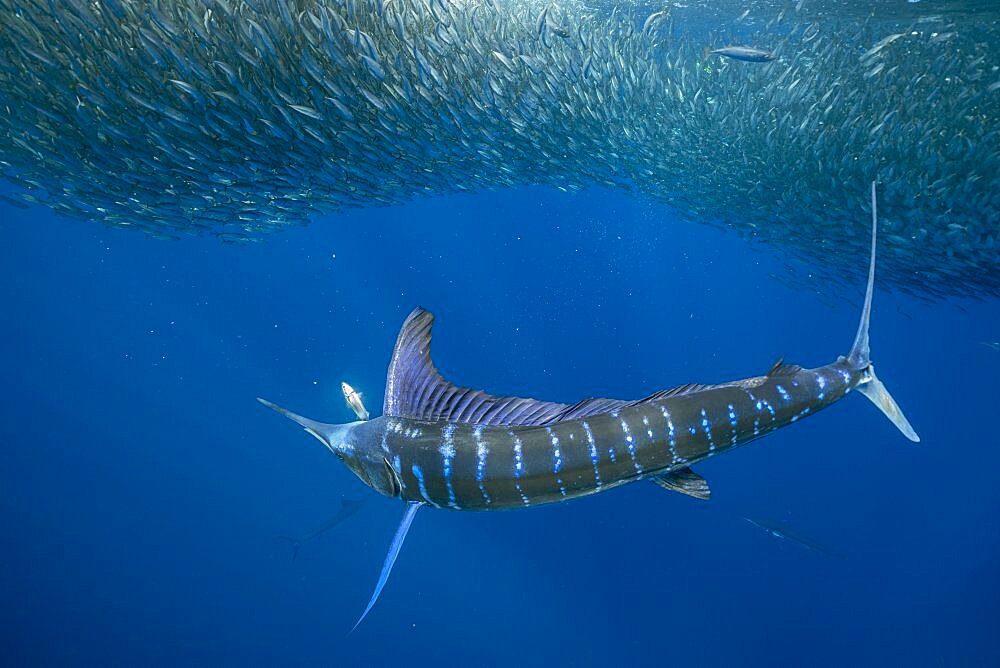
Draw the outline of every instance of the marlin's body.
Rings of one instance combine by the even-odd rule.
[[[399,480],[401,499],[456,510],[490,510],[521,507],[560,501],[608,489],[639,479],[661,476],[743,444],[833,404],[865,379],[843,359],[815,370],[779,365],[768,375],[715,386],[690,386],[631,403],[586,417],[558,419],[548,424],[523,426],[489,425],[443,420],[429,421],[387,416],[358,424],[346,441],[355,448],[380,450]]]
[[[407,511],[393,541],[372,599],[361,618],[371,609],[386,580],[417,509],[425,505],[456,510],[496,510],[563,501],[648,478],[667,489],[706,499],[710,496],[707,483],[689,468],[692,464],[748,442],[834,404],[855,388],[873,401],[910,440],[920,440],[874,372],[869,356],[868,329],[874,282],[876,212],[874,183],[872,187],[872,247],[865,304],[855,341],[849,355],[814,370],[777,362],[766,375],[717,385],[686,385],[662,391],[641,400],[589,399],[571,405],[514,397],[501,397],[451,384],[438,373],[430,358],[432,314],[419,308],[412,312],[401,328],[389,367],[382,417],[337,426],[310,420],[265,401],[261,401],[295,421],[320,440],[369,486],[384,494],[407,502]]]

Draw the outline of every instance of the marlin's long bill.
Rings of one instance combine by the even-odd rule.
[[[409,504],[385,562],[375,592],[359,622],[371,610],[386,581],[417,508],[423,505],[456,510],[491,510],[521,508],[568,500],[647,478],[666,489],[704,500],[710,497],[709,483],[689,468],[700,461],[745,444],[833,405],[856,388],[868,398],[913,442],[919,438],[875,372],[870,358],[869,327],[874,287],[877,214],[873,182],[871,248],[864,308],[850,354],[818,368],[806,368],[777,361],[765,375],[711,385],[682,385],[636,400],[593,398],[567,404],[510,396],[497,396],[448,382],[436,369],[430,355],[433,314],[418,307],[404,320],[388,369],[382,417],[340,425],[317,422],[261,400],[314,435],[370,488]]]

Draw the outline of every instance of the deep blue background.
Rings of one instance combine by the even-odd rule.
[[[591,395],[631,398],[684,382],[714,382],[763,373],[778,356],[813,367],[846,352],[853,338],[863,285],[836,298],[785,284],[780,256],[711,227],[677,224],[666,210],[602,189],[571,195],[548,189],[522,189],[350,212],[246,246],[225,246],[209,238],[168,242],[53,216],[45,209],[0,208],[0,335],[2,339],[0,621],[5,665],[306,665],[774,665],[996,665],[1000,658],[1000,509],[997,410],[1000,355],[979,342],[1000,340],[998,302],[920,304],[879,289],[873,315],[873,359],[924,441],[912,446],[861,396],[698,468],[712,482],[714,501],[704,504],[643,483],[564,505],[485,515],[426,510],[419,515],[380,603],[356,633],[346,636],[370,593],[403,506],[366,489],[313,439],[253,401],[258,394],[318,420],[349,421],[338,385],[344,379],[365,393],[372,413],[380,413],[385,368],[399,324],[418,303],[437,313],[435,358],[446,377],[492,391],[570,402]],[[293,554],[277,535],[307,531],[337,510],[343,497],[364,502],[358,515]],[[843,560],[771,537],[740,519],[743,515],[777,520],[845,555]]]

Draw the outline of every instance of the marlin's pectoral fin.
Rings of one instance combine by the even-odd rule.
[[[395,562],[414,517],[416,512],[423,504],[414,502],[409,502],[402,520],[397,530],[385,560],[375,589],[364,611],[351,630],[353,632],[363,620],[375,604],[386,582]]]
[[[651,478],[654,483],[665,489],[677,492],[703,500],[710,500],[711,493],[708,483],[703,477],[688,468],[683,468],[669,473]]]

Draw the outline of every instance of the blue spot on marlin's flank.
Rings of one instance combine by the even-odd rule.
[[[621,419],[620,424],[624,434],[627,450],[631,460],[637,473],[641,474],[643,470],[636,457],[634,439],[630,432],[627,422],[623,419]]]
[[[456,427],[455,423],[447,423],[442,430],[443,443],[439,449],[442,456],[442,473],[445,481],[448,497],[448,505],[455,509],[459,509],[452,480],[452,462],[456,452],[454,444],[453,437]]]
[[[558,474],[561,470],[562,466],[562,462],[559,439],[550,427],[546,427],[545,430],[549,436],[552,445],[553,455],[553,473]]]
[[[738,439],[738,420],[735,408],[733,404],[729,404],[727,405],[729,421],[732,431],[730,441],[730,445],[735,445]]]
[[[509,432],[512,437],[513,441],[514,465],[514,474],[515,478],[520,478],[523,473],[524,466],[523,457],[523,448],[522,443],[518,436],[514,435],[513,432]]]
[[[443,475],[446,485],[448,497],[448,505],[453,508],[458,509],[457,501],[453,484],[451,477],[452,474],[451,461],[446,459],[443,465]]]
[[[427,491],[424,476],[421,467],[416,464],[411,465],[411,470],[418,483],[418,488],[422,498],[433,505],[436,505],[431,499]]]
[[[786,402],[790,402],[791,398],[789,394],[785,388],[781,384],[776,384],[776,388],[778,392],[782,399]]]
[[[525,506],[530,505],[530,501],[526,494],[524,493],[520,483],[520,479],[524,472],[523,447],[521,440],[513,431],[508,431],[507,434],[511,437],[513,445],[514,463],[515,488]]]
[[[477,481],[482,482],[485,476],[486,461],[488,450],[481,438],[482,430],[482,426],[476,426],[473,431],[473,435],[476,446],[477,459],[476,476]]]
[[[602,485],[599,468],[599,455],[594,437],[589,425],[585,420],[581,424],[583,429],[588,443],[590,458],[594,471],[596,488],[600,489]]]
[[[709,451],[715,451],[715,445],[712,437],[711,428],[711,424],[707,416],[706,410],[703,407],[700,412],[701,416],[701,424],[709,445]]]
[[[659,407],[665,421],[667,427],[668,445],[672,460],[672,463],[676,463],[680,458],[676,450],[676,430],[669,413],[665,406],[661,405]]]
[[[561,455],[560,445],[558,437],[550,427],[546,427],[545,429],[549,436],[552,444],[553,452],[553,472],[556,477],[556,483],[562,496],[566,496],[566,489],[563,481],[558,475],[562,468],[563,463]]]
[[[771,404],[766,400],[761,400],[759,403],[763,405],[770,414],[773,419],[775,416],[775,410]]]
[[[485,488],[485,482],[486,462],[488,454],[488,449],[486,445],[482,440],[482,435],[483,427],[478,425],[473,429],[473,436],[476,447],[477,458],[476,477],[479,489],[484,500],[488,505],[492,503],[492,500]]]

